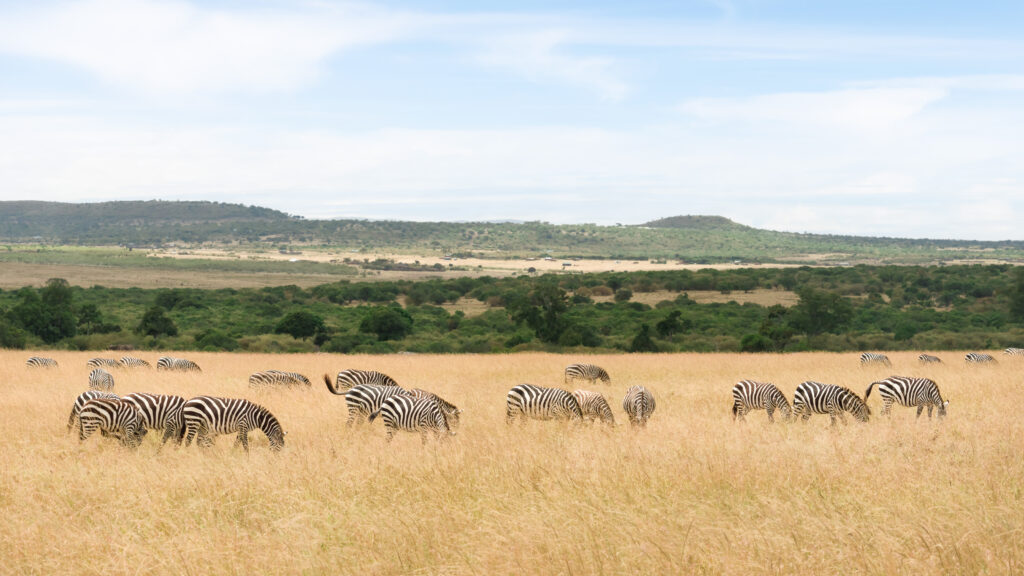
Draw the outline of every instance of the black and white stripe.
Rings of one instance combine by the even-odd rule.
[[[942,363],[941,359],[935,356],[923,353],[918,356],[919,362],[923,364],[931,364]]]
[[[122,367],[127,368],[151,368],[151,365],[146,361],[142,359],[129,356],[124,356],[119,361]]]
[[[460,422],[461,410],[451,403],[434,393],[417,388],[415,388],[407,391],[407,395],[416,398],[425,398],[433,400],[438,403],[439,406],[446,418],[449,429],[454,430],[458,428]]]
[[[428,434],[432,432],[438,440],[456,434],[451,428],[439,402],[432,397],[416,397],[411,395],[395,394],[383,401],[380,408],[368,417],[371,423],[379,414],[387,431],[387,440],[391,441],[395,432],[401,430],[420,433],[424,444],[427,440]]]
[[[32,356],[26,360],[26,366],[32,368],[54,368],[58,367],[58,363],[53,359],[45,357]]]
[[[112,399],[119,399],[118,395],[108,392],[96,390],[89,390],[79,395],[75,400],[67,425],[67,430],[69,434],[71,430],[76,424],[81,410],[88,401],[99,398]]]
[[[354,423],[363,423],[369,420],[370,415],[378,411],[386,399],[398,395],[408,395],[407,391],[397,386],[356,385],[344,393],[348,414],[346,425],[350,426]]]
[[[584,390],[576,390],[571,393],[579,404],[585,421],[590,422],[598,421],[609,426],[614,426],[614,417],[611,409],[607,401],[604,396],[597,392]]]
[[[258,388],[274,386],[284,386],[288,387],[297,386],[302,386],[311,387],[311,383],[308,378],[301,374],[293,372],[288,372],[276,370],[268,370],[254,373],[249,378],[249,387]]]
[[[1010,356],[1024,356],[1024,348],[1019,348],[1012,347],[1004,349],[1004,354]]]
[[[232,399],[207,396],[199,396],[186,401],[182,409],[185,428],[185,447],[189,446],[194,438],[199,446],[208,447],[213,445],[215,437],[220,434],[237,434],[235,445],[241,444],[248,453],[248,432],[260,429],[267,437],[272,451],[280,451],[284,445],[284,435],[279,422],[266,408],[244,399]]]
[[[948,401],[943,401],[936,383],[930,379],[893,376],[883,380],[872,382],[868,387],[865,394],[865,402],[869,396],[873,386],[878,386],[879,395],[883,401],[882,414],[888,416],[894,403],[909,407],[917,407],[917,417],[921,416],[923,410],[926,406],[931,419],[933,408],[938,408],[938,418],[945,417]]]
[[[647,422],[655,410],[655,400],[651,392],[644,387],[639,385],[634,385],[629,388],[626,393],[623,400],[623,408],[626,413],[631,425],[635,427],[645,427]]]
[[[507,424],[512,424],[517,418],[525,422],[525,419],[582,421],[583,415],[579,403],[571,393],[563,389],[542,387],[529,384],[522,384],[514,387],[507,393],[506,416]]]
[[[607,372],[602,368],[592,364],[577,363],[569,365],[565,368],[564,379],[565,384],[578,379],[586,380],[592,383],[598,380],[606,384],[610,383],[610,378]]]
[[[117,368],[122,367],[116,359],[106,358],[98,358],[93,358],[87,361],[87,366],[95,368],[100,367],[110,367]]]
[[[800,384],[797,388],[794,396],[793,409],[793,418],[799,417],[803,421],[807,421],[812,414],[829,414],[832,426],[835,424],[837,416],[845,424],[845,413],[849,411],[858,421],[867,422],[871,413],[866,403],[850,390],[841,386],[825,384],[812,381],[807,381]]]
[[[741,380],[731,389],[734,400],[732,409],[734,420],[744,421],[746,414],[755,409],[766,409],[769,421],[774,423],[774,413],[776,409],[780,411],[786,421],[791,420],[792,412],[789,402],[783,393],[773,383],[766,383],[749,380]]]
[[[866,352],[861,354],[860,359],[860,364],[863,366],[879,364],[887,367],[891,367],[891,363],[889,359],[886,355],[878,353]]]
[[[399,386],[395,380],[389,376],[380,372],[355,369],[348,369],[340,371],[337,375],[336,380],[332,382],[329,373],[323,376],[328,388],[332,393],[340,395],[345,393],[344,391],[360,385],[377,386],[386,386],[395,387]]]
[[[118,399],[108,398],[96,398],[86,402],[78,414],[80,442],[83,442],[98,429],[106,436],[112,436],[120,440],[122,445],[133,448],[138,447],[145,432],[140,423],[138,413],[133,404]]]
[[[187,359],[165,356],[158,359],[156,368],[157,370],[180,371],[190,371],[201,372],[200,367],[194,362]]]
[[[977,353],[973,352],[965,355],[965,362],[969,364],[979,364],[996,363],[996,361],[991,355],[984,353]]]
[[[112,374],[101,368],[94,368],[89,375],[89,388],[95,390],[111,390],[114,386],[114,380]]]
[[[123,396],[122,400],[132,403],[138,412],[141,426],[147,430],[158,430],[163,431],[162,444],[173,438],[180,444],[184,431],[183,408],[186,400],[179,396],[142,393],[134,393]]]

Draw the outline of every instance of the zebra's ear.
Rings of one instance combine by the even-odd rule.
[[[949,402],[948,398],[943,404],[943,408],[944,407],[948,406]]]

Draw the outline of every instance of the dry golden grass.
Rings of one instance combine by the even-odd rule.
[[[89,353],[47,352],[62,364],[58,370],[29,370],[23,365],[30,352],[0,351],[0,572],[16,574],[394,574],[900,574],[1021,574],[1024,570],[1023,361],[968,369],[959,353],[938,353],[947,365],[919,368],[913,353],[892,353],[894,369],[860,369],[856,354],[731,355],[727,354],[621,355],[583,357],[536,354],[493,356],[388,356],[176,354],[194,359],[205,369],[200,375],[118,371],[116,391],[243,396],[269,407],[288,433],[284,452],[272,455],[262,434],[253,434],[249,456],[223,436],[211,450],[169,448],[158,454],[155,433],[134,453],[96,436],[82,445],[64,429],[73,398],[85,388]],[[764,412],[754,412],[743,425],[732,422],[730,387],[742,377],[773,381],[789,396],[805,378],[845,385],[862,394],[868,382],[891,373],[934,377],[951,403],[947,421],[915,421],[912,410],[896,407],[892,419],[829,428],[827,416],[815,416],[807,424],[768,424]],[[379,423],[357,430],[344,429],[344,399],[330,395],[321,383],[310,390],[251,392],[246,383],[250,372],[270,368],[300,371],[313,378],[348,367],[379,369],[406,385],[434,390],[464,409],[462,428],[452,442],[422,446],[418,436],[404,433],[388,446]],[[546,423],[509,428],[504,423],[504,394],[517,382],[561,385],[563,366],[579,359],[606,367],[613,385],[583,386],[606,393],[620,426],[611,431]],[[655,393],[659,405],[646,431],[628,431],[620,400],[627,386],[643,382]],[[138,353],[155,365],[157,353]],[[881,402],[873,395],[869,403],[876,412]]]

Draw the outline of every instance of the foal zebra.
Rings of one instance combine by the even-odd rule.
[[[79,439],[82,443],[98,429],[105,434],[119,439],[122,445],[133,448],[138,447],[145,432],[141,426],[138,413],[132,403],[112,398],[97,398],[87,401],[84,405],[78,415],[79,427]]]
[[[212,446],[217,435],[237,433],[235,445],[241,444],[248,453],[248,431],[260,429],[267,437],[272,451],[280,451],[284,445],[284,434],[278,420],[265,408],[244,399],[232,399],[207,396],[199,396],[185,402],[182,409],[185,428],[184,442],[187,448],[195,438],[197,445],[204,447]]]
[[[111,390],[114,386],[114,380],[112,374],[101,368],[96,368],[89,373],[89,388],[95,390]]]
[[[590,422],[599,421],[610,426],[615,426],[614,417],[611,409],[604,396],[597,392],[582,390],[577,390],[571,393],[579,404],[585,421]]]
[[[74,426],[84,405],[90,400],[99,398],[110,399],[119,399],[118,395],[108,392],[96,390],[89,390],[79,395],[75,400],[67,425],[68,434]]]
[[[250,387],[257,388],[265,386],[270,386],[281,385],[289,387],[303,385],[310,387],[311,383],[308,378],[303,375],[298,373],[275,370],[267,370],[265,371],[253,373],[249,378],[248,382]]]
[[[883,365],[887,367],[891,367],[891,363],[889,359],[886,355],[878,353],[866,352],[861,354],[860,361],[861,366],[864,366],[876,364]]]
[[[388,386],[358,385],[344,393],[348,414],[346,426],[351,427],[353,423],[360,423],[369,421],[370,415],[378,411],[385,400],[393,396],[402,395],[408,395],[407,391],[397,386]]]
[[[96,368],[105,366],[110,367],[117,368],[121,367],[117,360],[108,358],[93,358],[87,361],[86,366]]]
[[[324,374],[324,380],[329,390],[336,395],[345,394],[340,390],[347,390],[359,385],[399,387],[398,383],[388,375],[375,371],[367,371],[355,369],[346,369],[337,374],[336,380],[333,384],[329,374]]]
[[[1012,347],[1004,349],[1004,354],[1010,356],[1024,356],[1024,348],[1017,348]]]
[[[583,415],[580,405],[576,398],[567,391],[562,389],[541,387],[529,384],[522,384],[514,387],[507,393],[506,414],[506,423],[511,424],[519,417],[525,424],[525,419],[582,421]]]
[[[371,414],[368,419],[371,424],[375,418],[380,415],[387,431],[387,441],[392,441],[395,431],[402,430],[421,433],[422,443],[426,445],[428,432],[432,432],[438,440],[447,437],[443,435],[455,435],[449,424],[444,412],[437,400],[429,397],[416,397],[409,395],[395,394],[383,401],[379,409]]]
[[[44,357],[32,356],[26,360],[26,366],[32,368],[54,368],[58,367],[58,363],[54,360],[50,358]]]
[[[983,353],[976,353],[972,352],[965,355],[965,362],[969,364],[977,364],[996,363],[996,361],[991,355]]]
[[[637,427],[645,427],[648,420],[655,410],[655,401],[653,396],[649,390],[642,386],[634,385],[627,390],[623,400],[623,408],[627,415],[632,426]]]
[[[124,401],[132,403],[139,415],[140,425],[146,430],[160,430],[164,432],[161,445],[165,444],[169,439],[174,438],[179,445],[184,431],[183,408],[186,401],[183,397],[172,395],[161,395],[142,393],[133,393],[120,398]]]
[[[829,414],[833,427],[837,417],[846,425],[845,412],[850,412],[858,421],[867,422],[871,413],[866,403],[850,390],[844,387],[819,383],[811,381],[805,381],[798,386],[795,393],[793,405],[793,418],[799,417],[803,421],[807,421],[812,414]]]
[[[166,356],[158,358],[156,369],[159,371],[161,370],[176,371],[190,371],[201,372],[200,368],[195,362],[185,359]]]
[[[926,406],[928,410],[928,417],[931,419],[933,408],[938,408],[938,418],[944,418],[948,401],[943,401],[936,383],[932,380],[925,378],[916,378],[893,376],[884,380],[873,382],[868,386],[865,395],[865,403],[873,387],[877,385],[879,393],[883,401],[882,414],[888,416],[894,403],[909,407],[917,407],[917,418],[921,416],[922,411]]]
[[[919,362],[923,364],[929,364],[942,363],[940,358],[928,354],[922,353],[918,358]]]
[[[734,400],[732,409],[734,420],[745,421],[745,415],[754,409],[765,409],[770,423],[774,423],[774,412],[777,408],[782,414],[785,420],[789,421],[792,416],[792,411],[789,403],[784,394],[773,384],[747,380],[741,380],[731,389]]]
[[[571,381],[578,379],[586,380],[593,383],[599,380],[606,384],[610,383],[610,378],[607,372],[601,367],[591,364],[576,363],[570,365],[565,368],[564,377],[564,381],[567,385]]]
[[[129,356],[125,356],[120,359],[120,363],[122,367],[127,368],[151,368],[151,365],[146,361],[142,359]]]

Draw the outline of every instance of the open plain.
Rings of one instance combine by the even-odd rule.
[[[612,355],[403,355],[375,356],[179,353],[203,367],[201,375],[117,369],[115,391],[247,397],[271,410],[287,432],[285,449],[274,455],[261,432],[251,434],[249,455],[222,436],[212,449],[159,447],[153,432],[135,452],[97,435],[82,444],[65,429],[73,399],[87,387],[87,359],[124,353],[39,352],[60,362],[57,369],[28,369],[29,351],[0,351],[0,555],[3,573],[16,574],[897,574],[1021,574],[1024,570],[1024,358],[1001,357],[997,366],[964,366],[962,352],[939,352],[942,366],[919,366],[914,352],[891,353],[893,368],[860,368],[856,353]],[[763,410],[733,423],[730,390],[739,378],[774,382],[790,399],[798,383],[809,379],[848,386],[860,395],[871,381],[893,374],[932,377],[950,403],[946,420],[915,419],[912,409],[896,406],[890,420],[879,417],[881,401],[871,394],[872,421],[829,427],[828,416],[814,416],[806,423],[769,425]],[[327,392],[321,375],[346,368],[380,369],[405,386],[432,390],[463,408],[462,425],[451,441],[422,445],[418,436],[404,433],[388,445],[380,422],[347,430],[343,398]],[[509,427],[504,422],[505,393],[520,382],[562,387],[562,369],[579,360],[606,367],[612,384],[577,384],[607,396],[618,425],[612,429],[545,422]],[[634,383],[654,391],[658,407],[646,430],[630,431],[621,406],[622,393]],[[310,390],[252,391],[246,383],[250,372],[271,368],[302,372],[315,382]],[[155,365],[158,352],[133,352]]]

